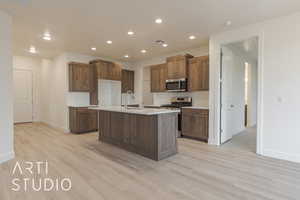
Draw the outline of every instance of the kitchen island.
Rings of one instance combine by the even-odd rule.
[[[99,122],[99,140],[103,142],[111,144],[123,149],[130,151],[151,159],[158,161],[173,155],[177,153],[177,127],[179,110],[158,109],[140,108],[126,108],[118,106],[101,106],[97,107],[90,107],[89,109],[98,110]]]

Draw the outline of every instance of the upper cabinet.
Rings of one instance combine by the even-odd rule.
[[[122,93],[125,93],[130,90],[130,91],[134,92],[134,71],[126,70],[122,70],[122,83],[121,81],[122,87]]]
[[[191,91],[208,91],[209,89],[209,56],[200,56],[202,57],[197,57],[189,59],[189,63],[188,72],[189,76],[188,77],[188,90]]]
[[[184,55],[181,55],[170,57],[167,58],[167,79],[179,79],[188,78],[188,59],[193,58],[193,56],[188,54]]]
[[[90,69],[88,64],[72,62],[70,62],[69,65],[69,91],[72,92],[89,92],[90,90]]]
[[[151,66],[150,70],[151,72],[151,92],[164,92],[166,91],[165,87],[167,76],[167,65],[165,64],[158,64],[160,65],[155,65]]]
[[[98,80],[99,79],[114,80],[121,81],[122,72],[122,68],[121,65],[112,62],[101,60],[94,60],[89,63],[97,67]]]

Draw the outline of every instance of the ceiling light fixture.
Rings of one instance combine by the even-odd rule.
[[[29,50],[30,53],[35,54],[37,53],[36,48],[33,46],[31,46]]]
[[[43,39],[49,41],[51,40],[51,36],[49,32],[45,32],[43,36]]]
[[[165,43],[161,45],[164,47],[167,47],[169,45]]]
[[[92,47],[91,50],[96,51],[96,47]]]
[[[226,23],[226,26],[231,26],[232,25],[232,21],[228,20]]]
[[[160,24],[162,23],[162,19],[160,18],[159,18],[155,20],[155,23]]]
[[[128,31],[128,35],[134,35],[134,32],[132,31]]]
[[[108,44],[112,44],[112,41],[108,40],[107,43]]]
[[[143,49],[142,51],[141,49],[141,53],[146,53],[147,51]]]
[[[193,35],[192,35],[188,37],[190,38],[188,39],[193,40],[197,38]]]
[[[129,58],[129,55],[124,55],[125,58]]]

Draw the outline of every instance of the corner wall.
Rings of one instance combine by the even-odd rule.
[[[11,40],[12,32],[12,22],[11,17],[0,11],[0,72],[0,92],[1,96],[0,101],[0,163],[4,162],[13,158],[14,157],[13,140],[13,132],[14,134],[13,127],[13,78],[12,55],[12,38]]]

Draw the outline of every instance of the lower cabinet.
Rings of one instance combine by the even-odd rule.
[[[206,109],[201,109],[183,108],[182,111],[182,136],[200,140],[207,142],[208,141],[209,123],[209,111]]]
[[[177,129],[177,115],[172,114],[170,115],[143,115],[122,113],[105,111],[99,111],[99,140],[111,144],[154,160],[160,160],[177,153],[177,143],[176,139]]]
[[[90,110],[86,107],[69,107],[69,117],[70,123],[69,121],[70,131],[73,133],[83,133],[88,132],[97,131],[98,127],[98,115],[97,111],[93,110]]]

